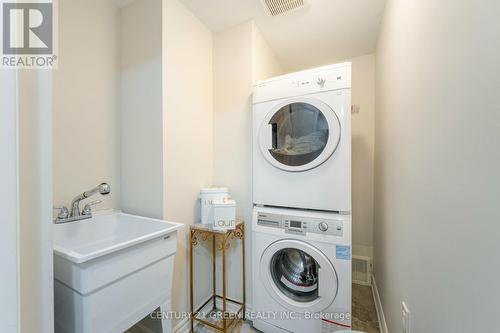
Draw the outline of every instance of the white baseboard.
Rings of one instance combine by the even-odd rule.
[[[374,275],[372,273],[372,291],[375,303],[377,315],[381,332],[382,333],[388,333],[388,330],[386,321],[380,297],[375,279]]]

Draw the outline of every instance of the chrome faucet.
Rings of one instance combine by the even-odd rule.
[[[65,206],[57,208],[60,210],[58,215],[54,222],[57,223],[63,223],[75,221],[92,218],[92,213],[91,206],[102,202],[101,200],[97,200],[89,203],[85,205],[84,209],[80,212],[80,202],[98,193],[102,195],[108,195],[111,191],[110,185],[106,183],[102,183],[91,190],[81,193],[72,200],[71,205],[71,211]]]

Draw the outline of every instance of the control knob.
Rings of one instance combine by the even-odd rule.
[[[328,224],[324,222],[320,222],[318,225],[319,230],[323,232],[326,232],[328,229]]]
[[[320,76],[317,79],[317,84],[322,87],[325,85],[326,81],[324,77]]]

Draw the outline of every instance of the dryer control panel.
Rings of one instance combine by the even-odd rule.
[[[259,103],[283,98],[296,97],[319,92],[347,89],[351,89],[351,63],[342,63],[308,70],[289,74],[272,78],[256,83],[253,92],[253,103]]]
[[[283,229],[288,233],[297,234],[301,234],[312,233],[333,235],[338,236],[343,236],[343,220],[312,218],[299,216],[295,216],[263,213],[258,213],[258,219],[257,224],[265,226]]]

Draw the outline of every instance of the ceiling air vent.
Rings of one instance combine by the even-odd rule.
[[[262,0],[262,2],[266,8],[269,14],[273,16],[276,16],[284,13],[304,6],[305,5],[304,0]]]

